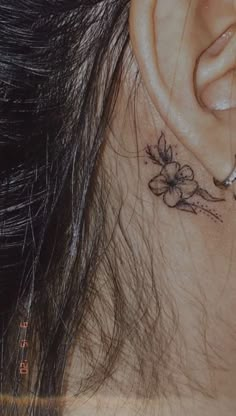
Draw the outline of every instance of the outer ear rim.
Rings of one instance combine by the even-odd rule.
[[[156,71],[158,67],[158,62],[155,50],[155,33],[153,29],[147,30],[148,27],[153,28],[154,25],[150,25],[150,22],[153,21],[153,17],[155,10],[156,0],[135,0],[131,1],[129,25],[130,29],[130,37],[135,55],[142,75],[144,79],[150,96],[155,106],[157,106],[156,100],[157,88],[157,84],[161,86],[161,88],[166,87],[162,78],[157,76]],[[164,98],[162,103],[163,112],[167,111]],[[140,53],[141,49],[146,51],[144,55]],[[149,36],[151,31],[153,31],[153,36]],[[141,8],[140,12],[137,11]],[[138,31],[136,28],[138,25]],[[140,47],[141,43],[143,46]]]

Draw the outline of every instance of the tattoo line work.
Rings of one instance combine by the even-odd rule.
[[[167,146],[165,135],[163,131],[156,145],[148,145],[146,148],[146,152],[151,161],[161,169],[158,175],[155,176],[149,183],[149,189],[158,197],[162,196],[163,202],[170,208],[174,208],[194,214],[202,213],[205,214],[215,222],[219,222],[223,223],[222,217],[213,209],[202,201],[213,202],[211,203],[225,201],[225,199],[215,197],[206,190],[200,187],[195,178],[193,169],[188,165],[181,166],[174,158],[172,145]]]

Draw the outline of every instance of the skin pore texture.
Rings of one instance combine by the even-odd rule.
[[[236,304],[236,203],[231,190],[221,190],[213,184],[213,175],[222,181],[230,171],[236,150],[236,117],[234,105],[234,67],[228,55],[236,48],[236,43],[231,45],[231,52],[227,52],[228,42],[234,41],[234,26],[236,22],[235,6],[233,1],[133,0],[130,20],[131,44],[127,56],[134,48],[136,59],[123,75],[120,91],[113,117],[109,127],[103,157],[103,164],[110,176],[111,199],[115,200],[118,191],[122,196],[123,204],[119,219],[132,240],[134,249],[140,253],[144,265],[148,258],[144,241],[148,240],[148,246],[153,255],[153,268],[163,299],[161,307],[166,309],[163,319],[163,327],[169,328],[170,307],[174,308],[175,321],[175,331],[171,330],[171,339],[168,345],[168,359],[160,382],[166,394],[147,397],[140,386],[140,395],[133,396],[130,392],[137,376],[133,368],[121,363],[116,370],[116,376],[123,385],[123,391],[118,390],[113,382],[108,383],[91,397],[81,397],[65,410],[66,416],[105,416],[130,416],[135,414],[172,416],[230,416],[235,414],[236,356],[235,318]],[[134,93],[133,84],[137,69],[141,74],[135,93],[135,109],[130,98]],[[158,51],[158,66],[150,45],[154,44]],[[158,350],[158,338],[153,336],[153,351]],[[82,370],[76,360],[72,366],[75,373]],[[156,314],[155,304],[150,304],[150,313]],[[171,301],[171,306],[165,303],[165,292]],[[222,102],[231,108],[218,109]],[[169,108],[165,107],[167,96],[169,100]],[[147,367],[152,358],[147,356]],[[220,61],[222,52],[226,56]],[[182,67],[185,60],[185,73]],[[193,86],[188,88],[191,79]],[[152,32],[153,40],[148,37]],[[106,315],[104,321],[110,318]]]

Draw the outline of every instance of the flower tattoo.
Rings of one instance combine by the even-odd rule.
[[[146,148],[146,152],[148,156],[160,169],[159,173],[149,182],[149,188],[156,196],[161,197],[162,195],[163,202],[170,208],[174,208],[195,214],[202,213],[207,215],[216,222],[223,222],[221,217],[215,210],[210,208],[204,203],[201,201],[216,202],[224,201],[224,199],[212,196],[209,192],[199,186],[198,182],[194,179],[194,173],[191,167],[187,165],[182,166],[174,160],[173,151],[172,147],[167,145],[164,133],[162,132],[157,144],[153,146],[148,145]]]
[[[166,204],[170,207],[176,207],[184,198],[184,200],[188,199],[193,196],[196,191],[198,187],[197,181],[193,180],[194,176],[192,169],[186,165],[181,168],[180,164],[176,162],[172,162],[163,167],[160,174],[158,175],[150,181],[149,186],[155,195],[159,196],[163,195],[163,199]]]

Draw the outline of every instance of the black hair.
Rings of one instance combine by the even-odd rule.
[[[79,344],[81,357],[90,364],[88,373],[81,379],[78,373],[78,394],[94,391],[112,374],[128,333],[132,327],[138,358],[143,356],[138,348],[142,345],[146,355],[152,353],[147,331],[153,332],[150,317],[146,316],[146,324],[141,325],[145,312],[137,300],[137,310],[128,310],[125,289],[119,281],[119,252],[106,232],[108,189],[106,172],[99,169],[106,137],[106,130],[114,110],[129,40],[128,20],[130,0],[1,0],[0,5],[0,173],[0,291],[1,335],[1,415],[59,415],[63,411],[56,400],[50,409],[39,403],[41,398],[60,398],[66,394],[65,374],[75,345]],[[112,294],[114,322],[113,332],[106,334],[98,312],[94,306],[96,295],[105,305],[106,299],[96,284],[97,269],[103,263],[103,272],[110,280],[104,279]],[[135,278],[142,282],[146,265],[139,269],[132,251],[132,243],[126,239],[126,247],[120,257],[130,254],[130,267]],[[91,321],[97,324],[100,334],[99,356],[93,354]],[[160,361],[163,351],[160,340],[160,351],[155,351],[156,361]],[[118,218],[115,226],[125,235]],[[146,367],[146,363],[139,361],[140,368]],[[16,400],[27,396],[26,402]],[[159,378],[158,372],[151,377]]]

